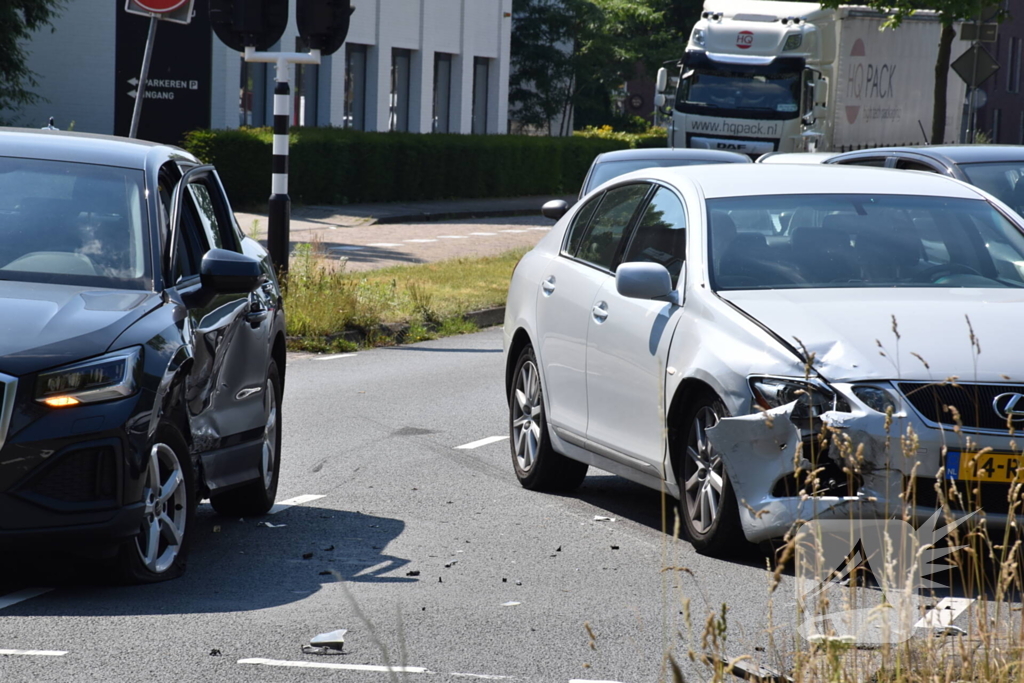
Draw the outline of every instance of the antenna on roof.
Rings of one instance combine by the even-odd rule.
[[[48,125],[43,127],[42,129],[45,130],[59,130],[54,124],[54,117],[50,116],[52,117],[49,117]]]

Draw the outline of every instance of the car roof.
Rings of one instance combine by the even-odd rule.
[[[759,157],[755,163],[766,163],[773,164],[777,163],[798,164],[821,164],[838,153],[835,152],[769,152]]]
[[[898,195],[933,195],[957,198],[980,199],[984,196],[976,188],[944,176],[865,167],[831,166],[796,164],[780,164],[767,167],[762,164],[745,165],[711,165],[645,169],[620,176],[617,181],[651,179],[673,184],[692,184],[699,187],[707,199],[743,196],[806,194],[875,194]]]
[[[194,157],[180,148],[147,141],[112,136],[62,131],[8,128],[0,128],[0,156],[14,157],[104,165],[143,170],[147,167],[147,160],[155,153],[195,162]]]
[[[947,165],[958,163],[973,163],[1007,161],[1024,161],[1024,147],[1016,145],[937,145],[933,146],[893,147],[872,149],[846,153],[840,156],[847,158],[855,156],[885,156],[897,153],[926,156],[943,162]]]
[[[642,148],[619,150],[603,153],[596,158],[594,163],[629,160],[656,160],[667,159],[716,161],[723,163],[750,163],[750,157],[731,151],[684,148]]]

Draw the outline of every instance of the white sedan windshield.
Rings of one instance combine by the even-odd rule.
[[[41,160],[0,157],[0,279],[139,289],[147,287],[149,283],[143,192],[142,171],[97,165]]]
[[[861,195],[786,195],[727,198],[708,200],[712,285],[718,290],[853,287],[1024,287],[1024,233],[986,201],[923,196]]]

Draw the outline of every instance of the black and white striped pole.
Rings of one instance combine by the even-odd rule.
[[[260,52],[251,47],[246,47],[244,57],[246,62],[263,62],[276,64],[274,103],[272,175],[272,192],[269,199],[268,214],[268,250],[272,261],[279,274],[287,274],[290,248],[290,201],[288,185],[289,136],[289,123],[291,104],[289,70],[289,64],[320,64],[320,50],[312,50],[308,53]]]

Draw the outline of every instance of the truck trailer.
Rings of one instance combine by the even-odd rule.
[[[772,0],[706,0],[700,21],[693,27],[684,56],[678,64],[678,85],[670,99],[668,69],[659,70],[656,102],[667,116],[666,104],[671,105],[668,146],[730,150],[757,156],[768,152],[843,151],[881,146],[928,144],[933,110],[935,71],[941,27],[937,12],[922,10],[904,20],[898,28],[882,29],[887,15],[867,8],[850,5],[833,10],[811,2],[780,2]],[[966,85],[952,72],[948,79],[945,142],[959,141]],[[970,43],[955,40],[951,62],[966,50]]]

